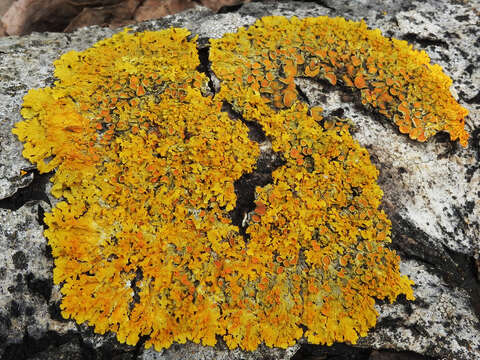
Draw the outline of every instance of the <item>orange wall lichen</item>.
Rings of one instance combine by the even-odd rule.
[[[399,294],[405,294],[408,300],[413,300],[412,281],[399,273],[399,257],[384,245],[390,241],[390,222],[384,212],[378,209],[383,194],[376,182],[378,171],[371,163],[368,152],[353,140],[345,123],[326,122],[321,126],[320,108],[308,109],[307,105],[296,102],[289,109],[273,110],[265,99],[251,89],[235,92],[236,105],[246,120],[258,122],[271,141],[273,150],[284,154],[285,164],[273,172],[273,183],[256,189],[256,207],[247,231],[249,238],[246,251],[256,265],[254,274],[249,273],[249,281],[258,280],[257,297],[268,310],[265,319],[265,307],[254,313],[262,320],[255,328],[254,347],[262,340],[269,346],[285,346],[294,344],[299,335],[298,324],[306,325],[305,336],[310,343],[329,344],[346,341],[353,343],[375,325],[377,313],[374,307],[374,297],[394,301]],[[216,97],[230,99],[230,89],[224,87]],[[243,302],[250,289],[248,283],[239,301]],[[258,289],[268,293],[258,296]]]
[[[353,140],[345,123],[323,122],[320,108],[310,108],[298,101],[293,81],[296,76],[317,76],[359,88],[363,100],[404,127],[409,113],[422,121],[408,124],[410,137],[424,140],[442,128],[465,145],[468,136],[461,126],[465,112],[444,91],[449,84],[446,77],[425,56],[401,42],[386,40],[378,32],[366,30],[365,24],[325,18],[299,20],[274,17],[260,19],[254,26],[212,41],[211,66],[221,81],[221,91],[214,96],[208,95],[206,76],[196,70],[199,64],[195,41],[184,28],[134,34],[122,32],[82,52],[69,52],[55,62],[55,86],[31,91],[25,96],[21,115],[26,119],[16,125],[14,132],[25,145],[23,154],[43,172],[54,170],[52,193],[62,199],[45,218],[47,237],[54,256],[54,282],[62,285],[62,315],[93,326],[96,332],[114,331],[120,341],[135,345],[141,336],[147,336],[146,345],[159,349],[190,340],[213,346],[219,334],[230,348],[256,349],[261,342],[269,346],[288,347],[304,336],[312,343],[354,342],[376,324],[374,298],[394,300],[400,293],[413,300],[411,281],[399,272],[399,257],[384,245],[390,241],[390,222],[379,208],[382,192],[376,183],[378,171],[370,162],[367,151]],[[244,237],[228,216],[237,203],[233,182],[252,170],[259,155],[259,146],[248,138],[246,125],[221,111],[224,101],[230,102],[245,120],[258,122],[270,140],[274,151],[284,154],[285,164],[273,172],[273,183],[256,190],[256,206]],[[430,90],[416,93],[405,85],[424,81],[427,76],[436,100],[423,103]],[[412,54],[423,58],[409,61]]]
[[[408,133],[411,139],[425,141],[439,131],[448,131],[452,140],[458,140],[463,146],[467,145],[469,135],[464,129],[464,119],[469,112],[456,102],[449,90],[452,80],[443,73],[439,65],[431,65],[428,55],[423,51],[416,51],[405,41],[383,37],[380,30],[368,30],[365,22],[354,22],[339,18],[322,17],[301,19],[274,16],[262,18],[249,28],[242,28],[237,32],[212,41],[211,57],[212,68],[220,79],[232,89],[247,86],[257,91],[274,106],[278,108],[290,107],[298,97],[294,81],[295,77],[308,77],[327,80],[334,85],[338,83],[359,91],[362,103],[391,119],[398,127],[401,133]]]

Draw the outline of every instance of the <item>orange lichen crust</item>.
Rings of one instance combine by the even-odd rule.
[[[224,81],[221,91],[213,98],[207,94],[207,78],[196,70],[199,64],[195,44],[186,29],[134,34],[123,32],[84,51],[67,53],[55,62],[55,87],[32,90],[25,96],[22,112],[25,119],[13,130],[25,144],[24,153],[43,172],[54,170],[52,194],[63,199],[45,217],[47,237],[55,260],[54,283],[62,285],[62,315],[94,326],[96,332],[114,331],[120,341],[135,345],[141,336],[147,337],[146,345],[160,349],[189,341],[213,346],[221,335],[229,348],[255,349],[261,344],[286,348],[304,336],[312,343],[354,342],[376,323],[375,298],[394,300],[400,293],[413,300],[411,281],[399,273],[399,257],[384,245],[390,241],[390,223],[384,213],[378,209],[382,192],[375,182],[379,171],[370,163],[367,151],[352,139],[345,124],[321,123],[321,109],[301,105],[293,94],[279,111],[254,89]],[[240,120],[233,120],[220,109],[226,100],[247,120],[260,124],[277,152],[282,153],[286,164],[273,172],[273,184],[256,189],[256,207],[244,238],[228,216],[236,202],[234,183],[242,174],[252,171],[259,154],[258,145],[247,138],[247,129]]]
[[[377,314],[373,298],[388,298],[392,303],[399,294],[405,294],[407,299],[414,300],[410,280],[399,272],[399,257],[384,245],[390,242],[390,222],[384,212],[378,209],[383,194],[376,182],[378,171],[370,161],[368,152],[353,140],[345,123],[326,122],[323,127],[318,123],[322,120],[319,108],[308,109],[306,105],[296,102],[290,108],[278,111],[273,110],[265,99],[251,89],[236,91],[223,87],[218,96],[230,102],[235,101],[235,109],[241,112],[245,119],[259,123],[271,141],[273,150],[284,155],[286,164],[273,172],[273,183],[256,189],[256,207],[247,231],[250,236],[246,251],[256,265],[256,276],[261,278],[257,288],[257,301],[278,319],[265,336],[265,323],[257,332],[268,345],[272,335],[281,336],[286,344],[292,344],[296,336],[297,324],[304,324],[307,329],[304,335],[310,343],[330,345],[334,342],[355,342],[359,336],[365,336],[369,328],[375,326]],[[268,292],[265,298],[259,290]]]
[[[235,207],[234,181],[244,173],[252,170],[259,152],[258,145],[248,139],[246,126],[220,111],[221,103],[201,94],[207,78],[195,70],[199,64],[195,41],[188,41],[188,30],[173,29],[165,31],[136,34],[121,33],[85,51],[67,53],[55,62],[56,87],[30,91],[25,97],[22,112],[25,119],[13,130],[25,144],[24,155],[38,166],[41,173],[55,169],[53,195],[65,198],[44,219],[49,228],[45,231],[55,260],[54,282],[62,285],[62,314],[80,323],[87,321],[98,332],[115,331],[120,341],[135,344],[141,335],[149,335],[147,346],[153,344],[159,349],[188,340],[214,345],[216,335],[225,333],[220,306],[227,296],[221,277],[231,261],[239,255],[243,240],[227,215]]]
[[[280,109],[291,106],[297,98],[294,77],[307,77],[326,80],[335,85],[339,83],[359,91],[362,103],[391,119],[398,127],[401,133],[408,133],[411,138],[422,142],[440,131],[448,132],[452,140],[457,140],[466,147],[469,135],[464,128],[464,119],[468,111],[457,103],[451,94],[449,88],[452,82],[439,65],[431,65],[428,55],[423,51],[416,51],[405,41],[383,37],[380,30],[369,30],[364,22],[354,22],[339,18],[322,17],[301,19],[273,16],[263,18],[247,29],[241,28],[237,33],[224,35],[221,39],[211,40],[210,58],[213,64],[212,68],[220,79],[230,87],[247,86],[257,91],[274,106]]]

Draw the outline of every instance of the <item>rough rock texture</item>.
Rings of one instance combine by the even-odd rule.
[[[471,1],[325,1],[320,5],[309,3],[249,3],[230,13],[215,14],[203,8],[196,8],[178,15],[136,25],[135,30],[156,30],[171,26],[186,27],[199,36],[201,60],[206,64],[208,38],[218,38],[265,15],[306,16],[341,16],[355,20],[364,19],[371,28],[380,28],[384,35],[407,40],[417,48],[426,50],[434,62],[440,64],[453,80],[452,91],[470,112],[465,125],[472,137],[464,150],[441,133],[427,143],[418,143],[410,140],[384,119],[361,108],[352,93],[330,85],[298,79],[297,84],[304,98],[311,106],[322,105],[327,115],[350,118],[355,125],[355,138],[370,151],[372,160],[380,170],[379,182],[385,194],[383,206],[392,221],[393,244],[402,258],[402,272],[414,280],[416,301],[376,305],[380,315],[377,326],[357,344],[364,350],[349,349],[358,359],[381,358],[374,349],[404,350],[435,358],[456,359],[480,359],[480,293],[479,289],[480,217],[480,43],[479,11]],[[176,345],[160,353],[143,349],[142,341],[135,347],[118,344],[113,335],[99,336],[86,326],[63,320],[59,314],[59,290],[52,283],[52,261],[46,241],[42,235],[42,217],[52,200],[46,193],[48,175],[38,175],[21,155],[21,145],[11,133],[12,125],[21,119],[19,112],[23,97],[29,88],[44,87],[54,82],[52,61],[70,49],[81,50],[112,34],[112,30],[91,27],[69,34],[38,34],[0,39],[0,200],[0,266],[0,355],[1,359],[100,358],[133,359],[301,359],[310,354],[318,354],[324,347],[303,344],[298,354],[294,355],[300,345],[286,350],[262,348],[253,353],[228,351],[222,343],[211,349],[194,344]],[[347,359],[344,345],[337,354]],[[330,355],[337,347],[326,349]]]

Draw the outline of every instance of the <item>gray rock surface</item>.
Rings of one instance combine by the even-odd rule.
[[[407,40],[416,48],[426,50],[433,62],[438,63],[453,80],[452,91],[470,112],[465,125],[471,136],[469,146],[463,149],[441,134],[424,144],[411,141],[385,120],[359,107],[349,93],[331,86],[303,80],[297,82],[310,104],[323,106],[326,114],[350,118],[355,125],[355,138],[370,151],[372,160],[380,170],[379,182],[385,194],[383,206],[392,221],[393,244],[402,258],[402,272],[414,280],[416,301],[376,305],[380,314],[377,326],[357,344],[364,348],[406,350],[437,358],[454,359],[480,359],[480,298],[478,270],[480,249],[480,38],[479,5],[471,1],[342,1],[324,0],[320,6],[310,3],[250,3],[231,13],[215,14],[201,7],[159,20],[142,23],[132,27],[135,31],[158,30],[171,26],[186,27],[199,36],[199,46],[207,46],[209,38],[217,38],[240,27],[252,24],[256,18],[267,15],[306,16],[341,16],[355,20],[364,19],[371,28],[380,28],[384,35]],[[253,353],[229,351],[220,344],[214,348],[202,347],[195,344],[176,345],[162,352],[118,344],[112,335],[95,335],[89,327],[62,319],[59,313],[59,288],[52,285],[52,260],[42,233],[42,211],[48,211],[47,176],[39,176],[21,155],[21,145],[11,133],[12,126],[22,119],[19,112],[23,97],[30,88],[49,86],[54,82],[52,62],[63,53],[72,49],[81,50],[112,34],[112,30],[91,27],[69,34],[50,33],[0,39],[0,200],[0,235],[0,355],[1,359],[101,358],[142,359],[290,359],[300,346],[284,350],[262,348]],[[301,345],[304,353],[316,347]]]
[[[37,220],[39,203],[28,203],[16,211],[0,209],[0,318],[3,320],[0,325],[0,334],[4,337],[4,341],[8,343],[18,341],[26,332],[34,337],[40,337],[52,326],[56,326],[52,320],[48,311],[48,302],[52,297],[52,264],[47,252],[47,245],[42,235],[43,229]]]
[[[247,360],[280,359],[291,359],[300,347],[300,345],[298,344],[287,349],[273,349],[263,346],[259,347],[255,352],[246,352],[238,349],[234,350],[229,350],[226,346],[206,347],[196,344],[188,344],[185,346],[178,345],[159,352],[152,350],[146,350],[139,358],[143,360],[170,360],[185,359],[208,360],[214,359],[217,360]]]

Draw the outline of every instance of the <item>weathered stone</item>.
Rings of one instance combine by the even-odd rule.
[[[255,352],[246,352],[238,349],[234,350],[230,350],[225,346],[218,345],[215,347],[206,347],[196,344],[188,344],[186,345],[174,345],[168,349],[158,352],[148,349],[139,358],[143,360],[166,360],[185,359],[208,360],[252,360],[273,359],[284,360],[291,359],[292,357],[301,346],[298,344],[285,350],[283,349],[274,349],[263,346],[259,347]]]
[[[38,219],[38,208],[42,206],[47,207],[46,203],[31,203],[25,205],[16,211],[0,209],[0,320],[0,332],[1,342],[0,351],[6,350],[2,347],[12,344],[21,342],[25,334],[39,339],[49,330],[65,332],[73,328],[73,324],[52,319],[48,307],[58,296],[57,289],[53,287],[52,274],[53,265],[43,234],[43,228]]]
[[[250,25],[259,17],[267,15],[306,16],[341,16],[355,20],[364,19],[371,28],[380,28],[384,35],[407,40],[416,48],[426,50],[434,63],[439,63],[453,80],[452,91],[470,112],[465,123],[472,136],[467,148],[460,148],[441,133],[426,143],[414,142],[399,133],[396,127],[381,117],[361,108],[356,97],[347,91],[327,84],[298,79],[297,84],[309,106],[321,105],[327,115],[351,119],[355,127],[354,137],[370,152],[372,160],[380,170],[379,183],[385,193],[383,207],[392,221],[393,244],[402,258],[402,272],[414,280],[416,301],[376,305],[380,314],[377,326],[357,344],[364,348],[406,350],[429,356],[460,359],[475,359],[480,357],[480,332],[479,328],[480,300],[479,281],[474,270],[480,254],[480,71],[478,14],[470,2],[444,1],[377,1],[359,2],[325,0],[320,6],[309,3],[250,3],[231,13],[215,14],[204,8],[195,8],[180,14],[131,26],[135,31],[158,30],[171,26],[186,27],[199,36],[199,46],[204,49],[208,46],[208,38],[217,38],[242,26]],[[29,358],[50,358],[87,351],[98,355],[115,353],[147,359],[290,359],[300,345],[285,350],[262,348],[252,353],[229,351],[220,343],[214,348],[192,344],[176,345],[159,353],[118,344],[111,333],[107,336],[95,335],[86,325],[76,326],[74,322],[62,320],[59,311],[60,295],[57,286],[52,287],[52,262],[38,217],[40,208],[49,211],[48,203],[37,200],[20,207],[7,205],[13,194],[34,180],[33,167],[21,157],[21,145],[10,132],[13,124],[21,120],[20,111],[23,96],[31,88],[53,85],[53,61],[69,49],[83,50],[95,42],[112,34],[112,30],[91,27],[69,34],[38,34],[0,39],[0,199],[5,198],[0,213],[0,357],[31,343],[25,340],[25,333],[44,346],[28,353]]]

